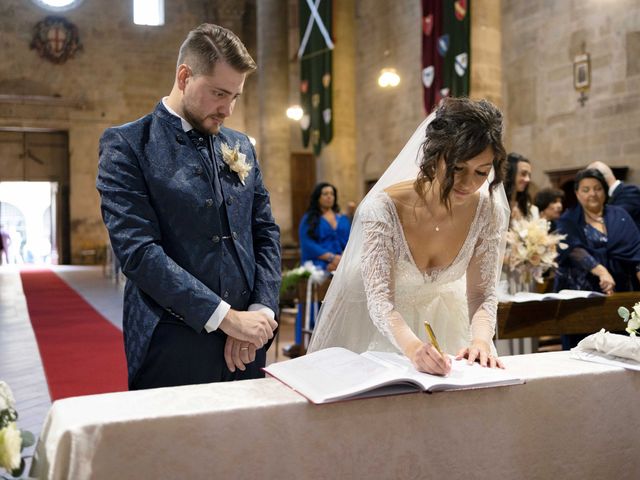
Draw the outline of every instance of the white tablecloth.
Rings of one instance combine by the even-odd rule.
[[[565,351],[503,358],[508,367],[528,380],[526,384],[508,387],[429,394],[421,393],[314,406],[274,379],[202,385],[71,398],[54,402],[46,421],[32,473],[54,479],[259,478],[415,478],[454,479],[490,478],[639,479],[638,440],[640,436],[640,373],[571,359]]]

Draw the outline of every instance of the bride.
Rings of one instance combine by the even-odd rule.
[[[442,351],[491,367],[503,367],[492,341],[495,329],[497,309],[496,291],[509,215],[508,205],[501,182],[506,153],[502,143],[502,114],[492,103],[461,98],[446,98],[437,109],[421,124],[395,160],[365,198],[356,212],[349,241],[319,314],[318,321],[309,346],[309,352],[333,346],[341,346],[356,352],[371,350],[401,352],[409,358],[417,369],[428,373],[447,374],[451,367],[449,356],[441,355],[428,339],[424,325],[427,320],[432,327]]]

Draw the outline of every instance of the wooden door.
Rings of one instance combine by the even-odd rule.
[[[26,182],[33,181],[54,183],[55,201],[52,205],[55,210],[55,218],[52,224],[52,248],[57,248],[60,263],[70,263],[69,176],[68,133],[63,131],[30,131],[13,129],[0,131],[0,181],[9,181]]]
[[[298,229],[301,219],[308,207],[311,193],[316,185],[316,172],[315,157],[310,153],[292,153],[290,165],[291,167],[291,192],[293,237],[298,243]]]

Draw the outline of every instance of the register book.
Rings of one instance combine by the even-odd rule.
[[[523,379],[511,374],[508,370],[483,367],[476,363],[469,365],[466,360],[452,360],[452,371],[445,377],[418,372],[404,355],[388,352],[366,352],[358,354],[339,347],[332,347],[290,360],[272,364],[263,369],[270,375],[277,379],[315,404],[322,404],[344,400],[422,391],[429,392],[503,386],[525,383]]]

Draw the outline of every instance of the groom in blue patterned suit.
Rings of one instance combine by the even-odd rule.
[[[151,114],[128,124],[107,129],[101,139],[97,187],[100,193],[103,218],[109,233],[112,246],[126,276],[123,327],[130,389],[138,389],[254,378],[261,377],[268,347],[276,329],[275,313],[277,308],[280,277],[279,229],[272,216],[268,192],[264,186],[254,150],[246,135],[222,126],[242,92],[246,76],[257,67],[240,40],[229,30],[215,25],[204,24],[191,31],[180,48],[174,85],[169,96],[162,99]]]

